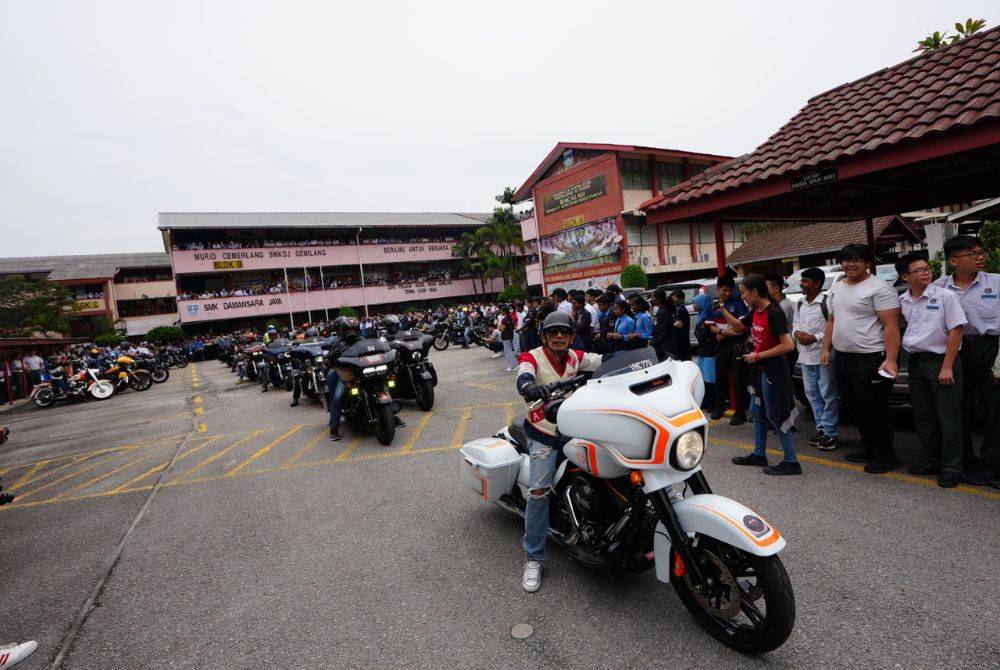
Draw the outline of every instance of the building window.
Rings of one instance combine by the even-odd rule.
[[[657,168],[659,179],[659,186],[660,190],[665,190],[684,181],[684,176],[683,165],[679,163],[670,163],[658,161]]]
[[[651,182],[649,170],[649,162],[646,160],[632,159],[621,159],[621,171],[623,188],[627,190],[651,190]]]

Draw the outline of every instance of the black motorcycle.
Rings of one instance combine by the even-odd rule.
[[[167,366],[159,362],[152,356],[138,355],[134,357],[136,369],[146,370],[150,375],[154,383],[164,383],[169,377],[169,370]]]
[[[430,411],[434,403],[434,388],[437,384],[437,373],[429,359],[429,353],[433,341],[432,337],[416,330],[407,330],[396,333],[388,341],[389,346],[398,353],[395,384],[391,391],[394,398],[401,399],[414,400],[421,411]]]
[[[182,368],[186,367],[189,361],[187,357],[176,347],[167,347],[165,351],[161,354],[161,363],[167,367],[175,367]]]
[[[293,380],[297,378],[302,393],[307,397],[313,400],[319,399],[324,409],[327,409],[326,388],[327,371],[326,364],[326,353],[323,346],[329,342],[326,338],[315,337],[293,343],[290,351]]]
[[[395,403],[390,393],[390,378],[396,370],[397,353],[382,339],[362,339],[347,348],[331,365],[347,388],[342,407],[342,416],[355,431],[372,429],[381,445],[390,445],[395,435]],[[323,345],[326,349],[332,345]]]
[[[264,368],[260,377],[263,389],[267,389],[266,383],[282,388],[286,391],[291,391],[293,387],[292,365],[291,358],[292,341],[284,338],[279,338],[267,344],[263,349],[262,356]]]
[[[466,324],[450,323],[445,319],[432,324],[431,331],[434,348],[439,351],[444,351],[451,345],[461,346],[465,345],[465,332]],[[485,326],[473,324],[470,333],[470,344],[484,346]]]

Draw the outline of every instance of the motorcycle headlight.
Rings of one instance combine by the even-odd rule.
[[[422,356],[420,352],[419,352],[413,351],[415,352],[412,352],[411,356],[413,360],[420,360]]]
[[[323,362],[323,356],[321,355],[314,357],[314,362],[318,364]]]
[[[696,467],[702,459],[704,452],[704,442],[700,431],[696,430],[692,430],[680,436],[676,441],[674,447],[674,460],[679,469],[687,471]]]
[[[388,370],[388,366],[383,364],[384,365],[373,366],[367,367],[362,370],[364,375],[371,375],[380,373]]]

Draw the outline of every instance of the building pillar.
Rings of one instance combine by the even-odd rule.
[[[661,266],[666,265],[666,252],[664,244],[664,224],[656,224],[657,243],[659,262]]]
[[[713,218],[718,275],[721,276],[725,274],[727,269],[726,262],[726,251],[724,237],[723,221],[720,214],[715,214]]]

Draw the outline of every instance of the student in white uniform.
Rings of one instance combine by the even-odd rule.
[[[901,345],[909,354],[909,387],[915,427],[923,448],[923,461],[909,468],[908,473],[916,475],[938,475],[938,486],[951,489],[962,481],[961,363],[957,358],[962,344],[963,328],[967,320],[957,296],[944,288],[932,285],[932,270],[925,257],[917,252],[903,255],[896,263],[897,272],[909,284],[909,290],[900,296],[901,310],[906,326]]]

